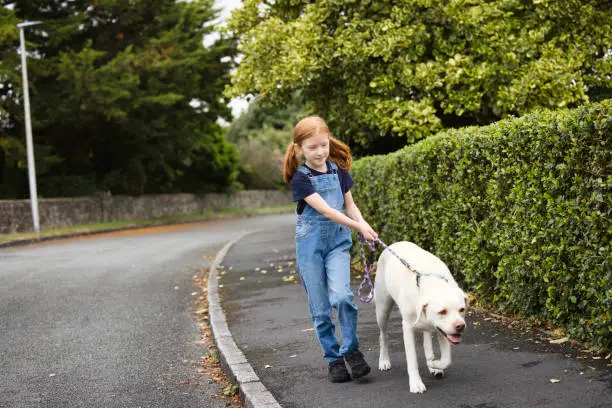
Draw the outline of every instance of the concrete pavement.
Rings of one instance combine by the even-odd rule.
[[[393,310],[390,325],[390,345],[392,368],[389,372],[378,372],[378,330],[375,320],[374,305],[357,302],[360,310],[358,332],[362,350],[373,369],[370,375],[360,380],[341,384],[330,384],[327,379],[327,364],[323,358],[308,315],[306,294],[300,284],[295,265],[294,226],[290,222],[285,226],[277,226],[244,236],[228,244],[215,260],[209,282],[209,299],[213,330],[226,370],[240,385],[242,394],[247,406],[256,408],[279,407],[393,407],[418,406],[422,408],[448,406],[492,408],[537,407],[559,408],[572,407],[609,407],[612,400],[612,371],[609,360],[597,359],[567,343],[551,344],[545,333],[536,330],[509,328],[508,323],[482,313],[470,312],[463,344],[453,347],[453,363],[441,380],[431,377],[426,370],[423,355],[419,354],[421,375],[428,390],[423,394],[410,394],[408,385],[399,312]],[[360,283],[357,279],[353,284],[354,288]]]

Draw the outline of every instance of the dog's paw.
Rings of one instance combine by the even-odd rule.
[[[409,382],[410,386],[410,392],[413,393],[422,393],[426,391],[426,388],[424,384],[421,379],[422,378],[410,378]]]
[[[384,371],[390,370],[391,368],[391,364],[390,360],[386,359],[379,359],[379,370]]]
[[[427,361],[427,365],[430,371],[433,374],[432,370],[437,370],[442,371],[447,368],[450,364],[450,363],[437,359],[439,360],[429,360]]]
[[[429,371],[434,377],[438,378],[442,378],[444,375],[444,370],[428,367]]]

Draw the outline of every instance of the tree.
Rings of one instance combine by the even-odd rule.
[[[609,94],[612,87],[612,10],[605,0],[504,0],[494,1],[460,0],[388,0],[382,1],[326,0],[314,2],[303,0],[245,0],[243,8],[234,11],[227,27],[240,41],[239,49],[243,57],[226,93],[229,97],[254,93],[270,103],[283,103],[298,89],[315,111],[323,115],[337,135],[358,150],[370,153],[387,152],[448,127],[486,124],[511,115],[521,115],[537,107],[555,108],[582,104],[597,95]]]
[[[47,152],[39,161],[47,161],[48,174],[57,177],[80,175],[94,180],[93,188],[109,190],[115,193],[203,192],[228,188],[237,176],[238,158],[236,149],[225,140],[218,118],[231,119],[231,113],[221,93],[228,82],[236,50],[234,41],[223,36],[208,48],[203,45],[203,37],[214,32],[213,20],[218,16],[211,0],[177,2],[173,0],[152,0],[133,2],[117,0],[76,0],[69,2],[49,0],[2,0],[2,4],[14,3],[14,13],[19,20],[43,20],[43,24],[28,32],[33,57],[28,64],[31,79],[33,123],[37,148]],[[8,110],[11,135],[22,135],[23,123],[18,108],[20,98],[12,98]],[[11,86],[20,87],[21,83],[13,78]]]

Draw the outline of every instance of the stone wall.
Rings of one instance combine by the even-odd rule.
[[[102,222],[141,220],[180,215],[201,214],[208,210],[213,211],[223,209],[254,209],[266,206],[286,205],[292,202],[289,193],[271,190],[250,190],[231,194],[209,194],[200,196],[189,194],[130,196],[113,196],[106,194],[88,197],[53,199],[39,199],[39,216],[41,229],[69,227],[75,225]],[[33,228],[30,200],[0,200],[0,233],[31,232]]]

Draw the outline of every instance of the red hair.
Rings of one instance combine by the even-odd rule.
[[[322,134],[327,134],[330,142],[329,159],[337,165],[344,171],[348,172],[352,163],[352,158],[350,148],[345,144],[332,136],[327,125],[323,119],[317,116],[311,116],[305,118],[298,122],[293,131],[293,142],[288,146],[284,160],[283,171],[284,180],[287,184],[291,184],[292,178],[300,164],[298,156],[295,150],[296,146],[301,146],[305,140],[315,135]]]

